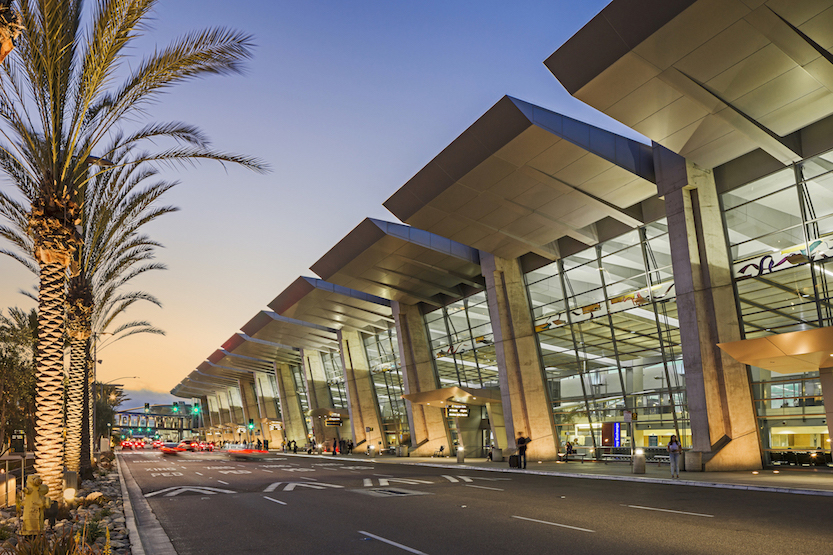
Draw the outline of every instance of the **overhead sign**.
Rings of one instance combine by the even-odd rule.
[[[328,415],[325,419],[325,426],[332,427],[337,427],[342,426],[342,419],[341,415]]]
[[[470,413],[469,406],[464,404],[450,404],[447,408],[447,417],[469,417]]]

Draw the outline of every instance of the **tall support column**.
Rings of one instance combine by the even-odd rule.
[[[825,409],[828,432],[828,437],[830,436],[830,432],[833,428],[833,368],[822,368],[819,370],[820,378],[820,383],[822,390],[823,401]]]
[[[303,367],[303,372],[309,399],[309,406],[310,410],[325,408],[333,408],[331,394],[320,352],[312,350],[301,350],[301,359]],[[324,419],[320,417],[312,417],[313,432],[317,443],[324,443],[338,437],[337,429],[324,426]]]
[[[392,307],[397,332],[405,395],[438,389],[438,381],[434,370],[433,359],[422,313],[418,306],[402,304],[393,300]],[[447,420],[441,408],[412,403],[406,400],[406,405],[411,433],[411,451],[414,456],[430,456],[442,446],[448,451],[452,450],[451,436]]]
[[[294,440],[302,445],[306,443],[307,439],[307,435],[302,408],[301,401],[298,395],[291,369],[287,364],[276,363],[275,367],[283,420],[284,432],[287,441]]]
[[[481,251],[480,256],[482,270],[487,286],[486,292],[496,351],[507,441],[510,448],[516,448],[516,437],[519,432],[533,440],[528,447],[528,457],[539,460],[557,460],[559,445],[546,378],[539,354],[532,315],[523,275],[519,260],[502,259]]]
[[[761,469],[761,448],[747,367],[717,348],[717,343],[740,340],[741,336],[732,280],[731,265],[713,173],[697,166],[665,148],[655,145],[654,152],[659,196],[664,196],[669,233],[685,373],[687,402],[690,416],[694,452],[702,452],[707,471]]]
[[[379,449],[386,450],[388,446],[378,401],[364,346],[359,333],[353,330],[341,329],[338,334],[342,364],[344,371],[350,417],[354,440],[357,445],[365,441],[368,446],[372,445]]]

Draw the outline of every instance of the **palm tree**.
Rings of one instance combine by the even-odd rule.
[[[129,70],[123,63],[127,49],[147,26],[150,13],[158,0],[101,0],[88,7],[83,0],[22,0],[18,6],[23,29],[13,52],[4,62],[0,76],[0,166],[29,206],[28,227],[39,272],[37,382],[36,471],[41,475],[53,499],[61,499],[63,344],[66,277],[82,239],[76,227],[82,223],[86,187],[93,177],[109,168],[91,169],[90,163],[104,162],[115,153],[101,149],[103,140],[122,130],[122,125],[145,117],[148,105],[172,85],[204,75],[238,73],[251,52],[252,41],[248,35],[223,29],[211,29],[187,35],[156,51]],[[176,145],[132,158],[129,165],[151,162],[175,164],[202,159],[236,163],[255,170],[265,169],[256,159],[215,151],[189,126],[178,123],[148,124],[126,133],[118,145],[122,148],[166,138],[176,140]],[[129,72],[126,81],[114,86],[120,71]]]
[[[130,321],[112,328],[115,319],[136,302],[147,301],[162,307],[158,299],[146,292],[121,292],[122,288],[134,278],[148,271],[166,269],[164,265],[153,261],[155,250],[160,244],[138,233],[142,226],[165,214],[176,211],[176,207],[155,205],[161,196],[177,183],[158,181],[146,187],[144,182],[157,174],[153,168],[127,164],[132,148],[115,149],[118,168],[95,178],[88,188],[85,216],[83,223],[83,246],[78,252],[78,273],[69,279],[67,331],[71,345],[71,365],[67,412],[67,465],[70,470],[80,470],[85,474],[90,470],[94,441],[91,382],[91,347],[104,332],[109,335],[108,344],[138,333],[165,334],[161,330],[144,321]]]

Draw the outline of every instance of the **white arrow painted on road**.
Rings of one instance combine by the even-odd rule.
[[[167,497],[175,496],[185,492],[191,492],[201,494],[213,495],[219,493],[227,493],[231,494],[236,493],[235,491],[209,487],[202,487],[196,486],[192,487],[184,486],[176,486],[153,492],[144,495],[147,498],[161,494]]]
[[[413,479],[385,478],[378,478],[379,484],[381,486],[389,486],[391,482],[413,485],[422,484],[431,484],[434,482],[425,480]]]
[[[253,472],[246,470],[223,470],[225,471],[220,471],[221,474],[250,474]]]
[[[282,491],[292,491],[297,487],[304,487],[312,489],[339,488],[343,488],[345,486],[317,482],[313,483],[309,482],[277,482],[269,485],[263,492],[266,493],[275,492],[283,483],[285,485]]]

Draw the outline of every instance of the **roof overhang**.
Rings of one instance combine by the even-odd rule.
[[[833,367],[833,327],[822,328],[793,332],[718,344],[721,349],[739,362],[772,371],[786,374],[811,371]]]
[[[389,300],[312,277],[299,277],[267,306],[276,313],[282,316],[304,321],[334,329],[350,328],[372,332],[389,328],[394,323]]]
[[[614,226],[622,233],[643,224],[645,219],[640,202],[657,197],[652,150],[650,146],[507,96],[496,104],[385,202],[385,206],[402,221],[504,258],[516,258],[531,252],[549,259],[559,258],[558,240],[568,238],[586,245],[599,243],[600,227]]]
[[[452,240],[410,226],[368,218],[363,221],[310,268],[328,282],[387,299],[413,304],[424,303],[435,307],[442,306],[450,299],[458,299],[485,288],[485,282],[481,274],[479,251]]]
[[[402,395],[402,398],[407,400],[414,404],[430,405],[432,403],[440,407],[450,403],[459,403],[483,406],[487,404],[502,403],[500,391],[498,388],[475,389],[455,386],[451,387],[443,388],[422,392]]]
[[[702,167],[713,168],[758,148],[785,165],[803,157],[801,139],[794,133],[833,113],[833,57],[828,50],[833,43],[833,0],[795,2],[716,0],[614,0],[544,62],[571,94]]]

